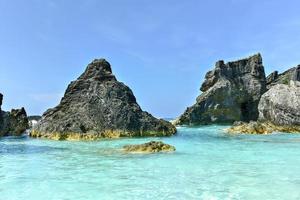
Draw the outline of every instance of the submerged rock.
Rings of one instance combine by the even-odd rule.
[[[88,139],[107,138],[130,137],[155,136],[170,136],[176,133],[176,128],[169,122],[155,118],[150,114],[142,110],[136,101],[136,99],[129,87],[118,81],[112,72],[110,64],[105,59],[97,59],[88,65],[84,73],[76,80],[70,83],[59,105],[52,109],[50,109],[44,113],[41,120],[33,129],[30,134],[32,137],[43,137],[60,140],[65,139]]]
[[[201,87],[202,94],[197,99],[195,104],[187,109],[178,119],[175,123],[179,124],[196,125],[200,124],[223,123],[232,123],[235,121],[244,121],[257,120],[258,116],[258,111],[257,107],[261,96],[266,90],[266,79],[263,65],[261,55],[257,54],[248,58],[232,62],[224,63],[224,61],[218,61],[215,66],[214,70],[208,72],[205,77],[205,80]]]
[[[18,109],[12,109],[11,112],[6,112],[1,110],[3,96],[0,92],[0,137],[3,136],[19,136],[24,133],[29,126],[28,125],[28,120],[26,112],[24,108]]]
[[[174,146],[166,144],[160,141],[152,141],[144,144],[130,145],[128,145],[124,146],[123,149],[125,152],[136,153],[149,153],[166,152],[172,152],[176,150]]]

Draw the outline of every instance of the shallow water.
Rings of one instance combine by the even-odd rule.
[[[27,137],[19,138],[8,138],[0,139],[0,200],[22,200],[26,199],[35,200],[61,200],[75,199],[80,200],[99,199],[104,200],[109,199],[142,200],[149,199],[153,200],[168,199],[188,200],[199,199],[279,199],[300,199],[300,135],[277,134],[271,135],[243,135],[235,136],[224,134],[222,126],[208,126],[195,128],[179,127],[177,135],[169,138],[152,138],[109,140],[94,142],[75,142],[32,139]],[[147,142],[154,139],[163,141],[176,147],[177,151],[173,153],[147,154],[124,154],[119,150],[123,145]]]

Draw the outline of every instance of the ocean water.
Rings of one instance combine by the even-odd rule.
[[[222,199],[285,200],[300,199],[300,134],[246,135],[229,135],[224,133],[224,126],[190,127],[178,127],[178,135],[167,138],[151,138],[108,140],[93,142],[81,142],[55,141],[27,138],[0,138],[0,200],[7,200],[88,200],[92,199],[107,200],[157,200],[166,199],[187,200],[202,199],[213,200]],[[146,142],[151,140],[160,140],[175,146],[177,151],[173,153],[145,154],[125,154],[120,151],[121,147],[126,144],[134,144]]]

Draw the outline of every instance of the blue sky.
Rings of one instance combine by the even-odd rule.
[[[114,73],[120,81],[125,82],[133,91],[141,107],[158,117],[174,117],[182,113],[186,107],[192,104],[200,93],[199,89],[206,72],[213,67],[216,61],[222,59],[229,61],[245,57],[258,52],[262,53],[267,74],[276,69],[282,71],[300,63],[300,11],[300,1],[292,0],[190,0],[185,1],[167,0],[55,0],[0,0],[0,90],[4,95],[4,110],[24,106],[29,114],[42,114],[45,110],[58,104],[69,82],[77,78],[84,70],[86,66],[92,59],[104,57],[111,63]]]

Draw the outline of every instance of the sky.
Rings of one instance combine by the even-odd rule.
[[[0,0],[0,92],[4,94],[3,110],[9,110],[13,108],[25,107],[29,115],[40,115],[49,108],[56,106],[59,102],[68,84],[79,76],[94,58],[105,58],[111,63],[113,72],[119,81],[123,82],[132,89],[142,109],[147,111],[158,117],[176,117],[195,102],[195,98],[201,93],[199,89],[207,71],[213,68],[216,61],[220,60],[231,61],[249,56],[258,52],[262,53],[265,69],[267,74],[275,70],[283,71],[300,63],[300,1],[295,0],[139,0],[7,0]]]

